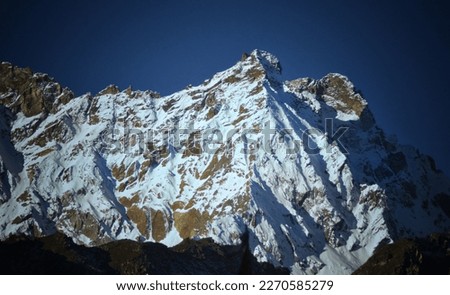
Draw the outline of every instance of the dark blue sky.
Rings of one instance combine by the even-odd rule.
[[[310,76],[317,79],[330,72],[337,72],[347,75],[364,94],[380,126],[389,134],[396,134],[402,143],[412,144],[436,159],[438,167],[450,174],[450,131],[450,11],[448,1],[425,0],[421,1],[243,1],[146,1],[142,0],[114,1],[48,1],[0,0],[0,60],[9,61],[20,66],[30,66],[33,70],[48,73],[77,94],[88,92],[96,93],[112,82],[123,89],[131,84],[136,89],[152,89],[164,95],[181,89],[189,84],[197,84],[234,64],[243,52],[258,48],[271,52],[280,58],[286,79]]]

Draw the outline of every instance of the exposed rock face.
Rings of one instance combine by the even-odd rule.
[[[59,104],[65,104],[75,95],[67,88],[63,88],[46,74],[35,74],[28,68],[19,68],[4,62],[0,64],[0,92],[3,96],[1,102],[4,105],[8,107],[16,113],[21,112],[27,117],[35,116],[39,114],[56,113]]]
[[[301,78],[289,82],[288,85],[292,91],[301,92],[306,91],[316,96],[319,100],[323,101],[337,112],[336,117],[341,118],[345,120],[349,119],[362,120],[363,113],[366,109],[367,103],[346,76],[336,73],[331,73],[319,80],[315,80],[308,78]],[[370,123],[373,125],[374,121]]]
[[[120,92],[119,88],[115,85],[110,85],[104,89],[98,93],[100,94],[98,95],[115,94],[116,94]],[[126,92],[129,96],[131,93],[131,89],[127,89]]]
[[[189,239],[211,238],[220,245],[241,245],[244,232],[248,237],[248,250],[258,261],[288,268],[291,273],[351,273],[367,260],[378,246],[401,238],[450,231],[449,211],[450,181],[429,158],[412,147],[400,145],[385,135],[376,123],[366,101],[347,78],[338,74],[330,74],[319,80],[308,78],[284,81],[279,60],[268,52],[255,50],[232,67],[204,82],[164,97],[152,91],[121,90],[111,85],[95,96],[88,94],[64,100],[69,91],[60,88],[56,82],[44,75],[2,64],[0,111],[0,240],[20,234],[35,237],[62,232],[78,244],[96,246],[123,239],[161,243],[170,247]]]
[[[359,117],[360,117],[363,111],[366,106],[366,103],[360,94],[355,90],[353,85],[348,79],[348,78],[339,74],[329,74],[320,80],[319,84],[322,91],[322,96],[325,101],[328,104],[332,106],[337,110],[348,114],[352,113]]]

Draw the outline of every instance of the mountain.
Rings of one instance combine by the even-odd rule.
[[[267,263],[258,263],[248,250],[246,238],[241,245],[233,246],[217,245],[210,239],[202,239],[197,241],[186,240],[174,247],[170,248],[158,243],[121,240],[111,242],[95,247],[88,247],[76,244],[68,237],[59,232],[49,236],[32,239],[21,237],[10,238],[0,244],[0,259],[2,263],[0,270],[0,275],[22,275],[33,274],[56,275],[62,274],[71,275],[90,274],[88,275],[105,274],[140,275],[149,274],[161,275],[174,274],[182,275],[201,274],[289,274],[288,269],[276,268]]]
[[[211,238],[216,244],[234,246],[242,244],[242,237],[247,237],[249,251],[259,261],[286,268],[293,274],[347,274],[357,269],[380,247],[403,238],[423,236],[436,232],[448,232],[450,228],[450,179],[437,169],[433,160],[412,147],[399,144],[394,137],[388,136],[378,127],[365,99],[346,76],[334,73],[317,80],[307,77],[285,82],[279,60],[268,52],[257,50],[244,55],[238,63],[202,83],[163,97],[154,91],[120,90],[112,84],[96,95],[88,94],[77,96],[46,75],[2,63],[0,69],[0,240],[6,240],[15,236],[43,237],[62,232],[77,244],[93,247],[124,239],[160,243],[172,248],[184,241]]]
[[[450,275],[450,233],[444,234],[433,234],[427,237],[410,239],[402,239],[392,244],[384,245],[378,248],[368,261],[355,271],[353,274],[366,275],[370,274],[379,275],[423,275],[427,274],[438,275]]]

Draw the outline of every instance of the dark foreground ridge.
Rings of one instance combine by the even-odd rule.
[[[247,244],[243,242],[242,246],[223,246],[215,244],[211,239],[204,239],[196,241],[186,240],[173,248],[169,248],[161,244],[148,242],[144,243],[128,240],[115,241],[98,247],[87,247],[75,244],[71,239],[59,233],[49,236],[35,239],[21,238],[16,237],[0,243],[0,274],[33,275],[40,274],[45,275],[72,274],[127,274],[131,275],[152,274],[156,275],[187,274],[288,274],[288,270],[274,267],[266,263],[258,263],[248,250]]]
[[[371,274],[376,275],[423,275],[427,274],[434,275],[450,275],[450,233],[445,234],[433,234],[426,238],[403,239],[391,244],[381,246],[367,262],[354,272],[354,274],[363,275],[367,275]]]

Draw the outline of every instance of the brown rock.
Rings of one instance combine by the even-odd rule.
[[[60,103],[64,104],[74,97],[73,93],[67,88],[63,88],[46,74],[33,74],[30,68],[22,68],[16,67],[7,62],[0,64],[0,92],[5,93],[12,93],[5,99],[0,102],[13,110],[13,112],[18,112],[22,111],[27,117],[36,115],[40,113],[53,113],[57,111],[57,107]]]
[[[138,229],[142,235],[148,238],[148,220],[146,212],[142,209],[134,205],[128,209],[127,212],[127,216],[136,224]]]
[[[158,242],[162,240],[166,237],[166,218],[165,213],[159,210],[157,211],[151,210],[152,218],[152,236],[155,241]]]
[[[246,60],[249,56],[249,54],[245,52],[244,52],[241,57],[241,61],[242,61]]]
[[[347,113],[353,111],[356,115],[360,116],[365,108],[361,95],[351,87],[347,78],[338,74],[328,74],[323,78],[319,81],[319,85],[317,91],[317,95],[326,95],[325,97],[321,97],[326,101],[329,100],[328,96],[340,102],[336,104],[335,108],[340,111]]]
[[[202,213],[196,209],[193,208],[186,212],[174,212],[174,224],[180,235],[183,239],[190,238],[202,233],[206,230],[206,226],[209,222],[210,217],[207,211]]]
[[[115,85],[112,84],[108,86],[104,89],[99,92],[99,95],[112,94],[116,94],[120,92],[119,88]]]

